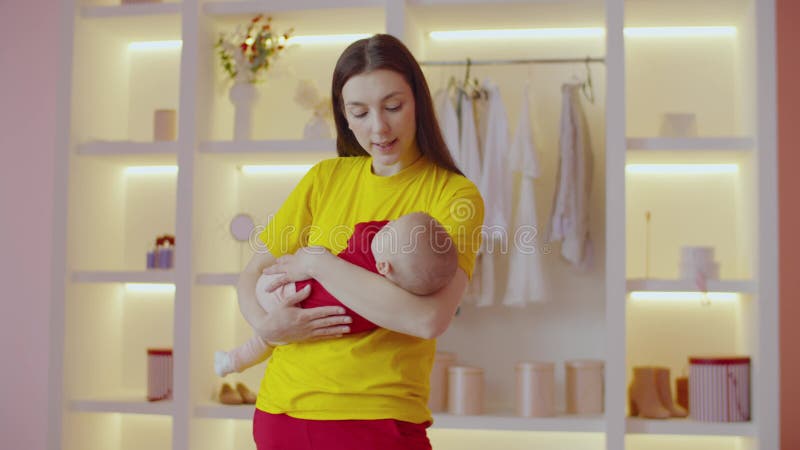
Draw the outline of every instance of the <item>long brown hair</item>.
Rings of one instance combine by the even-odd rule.
[[[356,41],[347,47],[338,59],[333,75],[332,86],[333,113],[337,131],[337,152],[339,156],[367,156],[368,152],[362,148],[349,128],[345,115],[342,94],[343,85],[353,76],[381,69],[387,69],[402,75],[411,88],[415,102],[416,132],[416,140],[420,153],[439,166],[452,172],[464,175],[456,166],[442,136],[434,111],[430,91],[419,64],[408,49],[399,39],[387,34],[377,34],[373,36]]]

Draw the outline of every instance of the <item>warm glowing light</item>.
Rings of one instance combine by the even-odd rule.
[[[132,166],[126,167],[125,172],[126,174],[135,175],[145,175],[168,174],[177,174],[178,170],[178,167],[174,165],[168,166]]]
[[[301,165],[245,165],[241,167],[242,172],[246,174],[269,174],[273,175],[284,174],[304,174],[313,166],[309,165]]]
[[[697,27],[629,27],[624,29],[625,36],[630,37],[722,37],[735,36],[737,32],[736,26],[699,26]]]
[[[305,35],[291,36],[287,43],[291,44],[348,44],[354,41],[372,36],[372,34],[365,34],[342,34],[320,35]]]
[[[145,41],[131,42],[128,46],[129,50],[136,51],[168,50],[178,50],[182,48],[182,40],[166,40],[164,41]]]
[[[733,174],[738,173],[740,167],[736,164],[626,164],[626,172],[632,174],[668,174],[672,175],[677,174]]]
[[[131,293],[174,294],[175,290],[175,284],[149,283],[126,283],[125,286],[127,292]]]
[[[523,38],[557,38],[580,37],[602,37],[605,33],[603,28],[537,28],[533,29],[497,29],[475,30],[437,31],[433,31],[429,33],[430,38],[434,40],[473,40],[496,39]]]
[[[443,31],[433,31],[429,33],[429,37],[434,40],[474,40],[497,39],[544,38],[601,37],[605,36],[605,29],[598,27],[584,27],[580,28],[544,28],[510,29],[463,30]],[[735,36],[737,32],[736,26],[699,26],[697,27],[630,27],[624,28],[624,34],[629,37],[704,37]]]
[[[658,291],[635,291],[630,293],[630,299],[636,301],[668,301],[672,302],[679,301],[683,302],[686,301],[696,302],[711,301],[735,301],[740,299],[740,294],[727,292],[710,292],[706,293],[700,292],[680,292]]]

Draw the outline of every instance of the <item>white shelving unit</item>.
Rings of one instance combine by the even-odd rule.
[[[752,423],[711,423],[694,421],[689,419],[679,419],[663,420],[651,419],[629,418],[627,421],[627,432],[631,434],[678,435],[719,436],[752,437],[756,436],[755,427]]]
[[[75,400],[71,402],[71,410],[81,412],[108,413],[133,414],[160,415],[170,416],[174,414],[174,406],[172,402],[166,401],[149,402],[143,399],[142,395],[129,394],[131,395],[116,396],[102,399],[85,399]]]
[[[605,64],[592,64],[596,101],[584,105],[595,155],[591,234],[595,244],[595,268],[579,275],[554,253],[546,258],[550,302],[522,309],[464,307],[437,347],[457,353],[461,362],[486,368],[487,414],[478,416],[435,415],[433,430],[491,430],[521,448],[535,448],[540,435],[564,449],[649,450],[677,436],[726,450],[776,450],[779,418],[777,314],[777,218],[773,1],[607,0],[415,0],[185,1],[132,5],[70,0],[75,16],[65,21],[62,107],[59,113],[61,142],[56,183],[63,193],[56,208],[53,274],[50,449],[110,450],[145,447],[160,450],[231,450],[250,444],[239,425],[252,419],[252,406],[217,405],[208,393],[220,381],[213,373],[213,351],[244,341],[250,332],[237,310],[234,285],[250,250],[229,236],[228,222],[242,211],[264,224],[299,180],[300,173],[247,174],[242,165],[307,165],[335,155],[335,140],[305,140],[300,137],[309,114],[292,101],[297,79],[311,79],[326,96],[334,63],[346,43],[310,44],[289,50],[259,90],[253,141],[232,141],[233,113],[212,46],[216,36],[261,12],[271,13],[276,29],[294,28],[297,35],[388,32],[404,40],[420,61],[452,60],[604,57]],[[718,425],[685,420],[654,421],[626,416],[628,378],[634,365],[660,363],[680,374],[689,353],[740,353],[752,356],[752,422]],[[472,76],[497,82],[514,128],[523,85],[530,84],[537,144],[544,170],[537,186],[540,222],[545,223],[556,175],[561,83],[586,75],[584,64],[534,66],[472,66]],[[558,403],[563,402],[563,361],[584,358],[605,360],[605,414],[591,417],[567,416],[536,419],[514,417],[514,363],[524,359],[556,361]],[[675,279],[680,245],[714,245],[721,265],[721,280],[708,282],[708,291],[740,294],[733,303],[628,302],[630,292],[695,292],[694,282]],[[444,41],[430,38],[428,32],[448,30],[585,27],[604,29],[602,36]],[[170,346],[174,349],[174,399],[169,402],[146,402],[145,347]],[[734,175],[638,175],[625,172],[629,164],[734,164]],[[623,32],[632,27],[734,26],[734,35],[688,38],[684,35],[654,37]],[[156,236],[167,233],[177,236],[174,270],[145,271],[143,257]],[[696,112],[700,136],[683,138],[657,137],[661,113]],[[179,137],[175,142],[151,142],[152,110],[177,109]],[[422,66],[432,91],[444,86],[450,76],[463,77],[464,67]],[[174,292],[141,293],[118,288],[127,282],[174,285]],[[177,165],[177,173],[130,175],[127,166]],[[164,50],[131,50],[131,42],[182,41]],[[255,367],[236,379],[257,387],[261,374]],[[645,251],[644,211],[652,212],[649,253]],[[452,448],[470,450],[479,444],[463,437]],[[501,298],[504,286],[499,282],[494,297]]]

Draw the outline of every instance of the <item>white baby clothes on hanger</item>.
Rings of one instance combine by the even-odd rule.
[[[457,167],[463,171],[463,164],[461,161],[459,127],[458,119],[453,102],[447,90],[441,89],[434,95],[434,108],[442,135],[445,142]]]
[[[537,218],[534,180],[540,176],[541,169],[530,125],[529,97],[527,84],[523,89],[522,102],[518,125],[510,148],[509,163],[513,171],[520,172],[521,180],[519,202],[513,224],[513,233],[511,233],[508,282],[503,302],[506,306],[523,306],[528,302],[539,302],[545,300],[545,289],[541,258],[543,238]]]
[[[481,171],[481,163],[473,111],[472,101],[467,95],[459,94],[459,102],[461,114],[460,121],[460,148],[459,153],[461,158],[459,167],[467,178],[471,180],[477,186],[479,183]],[[476,257],[475,266],[472,278],[466,289],[463,299],[464,303],[469,303],[481,305],[484,295],[482,295],[481,272],[481,267],[483,259],[480,254]]]
[[[559,144],[559,167],[550,227],[550,241],[563,241],[561,248],[561,255],[574,266],[583,269],[588,269],[591,265],[592,247],[590,233],[590,200],[593,160],[588,126],[579,99],[581,84],[563,84],[562,89],[562,103],[561,126]]]
[[[460,120],[460,132],[459,147],[460,161],[461,165],[459,167],[466,177],[472,181],[477,185],[479,185],[481,170],[481,164],[480,153],[471,99],[464,94],[460,94],[459,98],[461,115]]]
[[[509,131],[507,115],[498,86],[489,80],[485,80],[482,87],[488,96],[488,103],[482,117],[485,122],[485,131],[483,135],[481,177],[478,186],[485,203],[484,230],[482,248],[481,286],[482,290],[481,306],[491,305],[494,301],[495,287],[498,282],[502,283],[495,267],[495,259],[503,247],[508,244],[510,228],[512,180],[507,161],[509,145]]]

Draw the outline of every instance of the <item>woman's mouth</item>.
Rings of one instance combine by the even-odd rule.
[[[379,152],[384,153],[390,152],[396,143],[398,139],[392,139],[394,140],[379,142],[374,142],[373,145]]]

